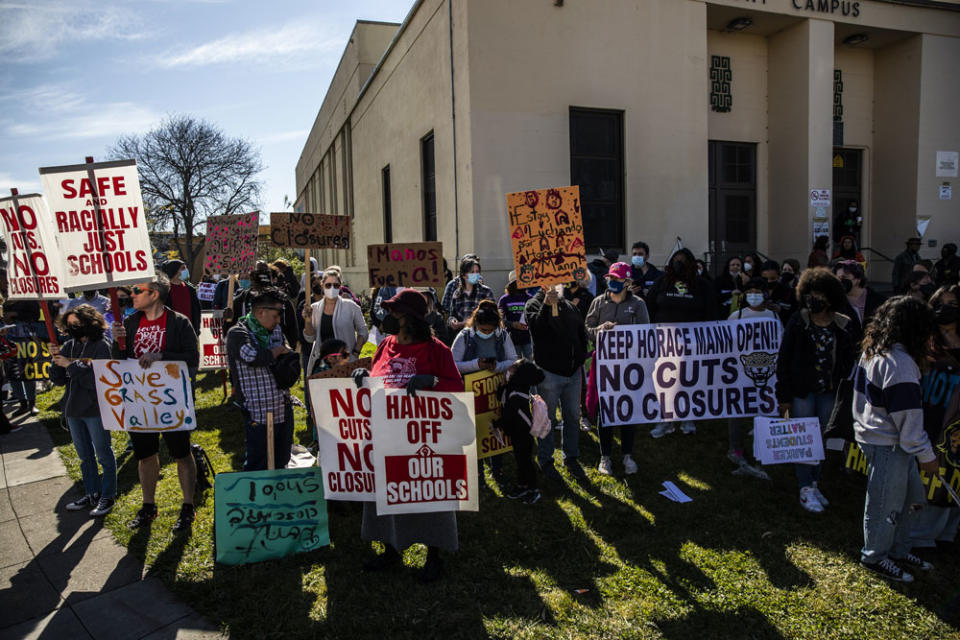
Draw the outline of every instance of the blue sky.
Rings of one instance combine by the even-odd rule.
[[[285,195],[295,199],[294,167],[357,18],[401,22],[413,0],[268,0],[0,0],[0,194],[7,195],[11,186],[18,186],[22,193],[41,191],[37,167],[79,163],[89,154],[100,160],[119,135],[149,131],[169,114],[187,114],[207,120],[231,136],[244,137],[260,148],[265,166],[262,211],[281,211]]]

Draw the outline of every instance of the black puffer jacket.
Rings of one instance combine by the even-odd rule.
[[[586,359],[587,337],[584,321],[579,312],[571,303],[561,297],[557,305],[558,315],[554,317],[551,307],[544,303],[545,295],[542,290],[526,303],[525,315],[534,346],[534,362],[543,369],[557,375],[568,377],[574,374]]]
[[[815,368],[815,345],[808,330],[811,323],[809,311],[804,308],[793,315],[785,328],[777,360],[777,371],[776,396],[779,403],[791,403],[794,398],[802,398],[817,390],[817,374]],[[835,313],[833,322],[829,326],[835,337],[833,357],[834,366],[831,375],[831,389],[836,389],[840,381],[849,376],[856,361],[860,337],[857,324],[848,317],[840,313]]]

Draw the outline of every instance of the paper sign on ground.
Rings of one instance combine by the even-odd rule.
[[[204,267],[205,274],[248,274],[254,269],[256,262],[257,241],[259,229],[259,214],[254,212],[246,214],[207,217],[206,224]]]
[[[307,469],[288,469],[217,474],[214,482],[216,555],[216,562],[229,565],[238,565],[285,557],[294,554],[318,549],[330,544],[326,504],[319,475],[320,470],[314,467]]]
[[[350,249],[350,217],[345,215],[337,215],[306,213],[286,213],[271,213],[270,219],[271,231],[271,242],[278,247],[313,249]]]
[[[197,286],[197,295],[199,300],[208,302],[212,302],[214,298],[217,285],[217,283],[211,282],[200,282]]]
[[[596,341],[597,382],[603,425],[614,426],[680,420],[690,420],[754,416],[774,413],[778,404],[774,395],[776,366],[782,331],[780,321],[771,317],[697,323],[630,325],[599,332]]]
[[[199,371],[226,369],[228,364],[225,341],[226,337],[223,328],[223,314],[222,310],[201,311],[201,325],[199,337],[199,348],[200,352]]]
[[[587,266],[578,186],[566,187],[510,193],[506,195],[514,263],[519,287],[547,286],[585,279]]]
[[[318,453],[325,496],[331,500],[362,501],[372,501],[376,499],[374,484],[373,441],[371,427],[371,388],[382,386],[379,379],[373,380],[366,378],[364,387],[358,390],[352,378],[333,378],[323,379],[311,378],[308,382],[315,423],[317,427]]]
[[[64,289],[72,291],[145,282],[155,277],[153,256],[135,159],[109,162],[41,168],[40,172],[66,269]]]
[[[378,515],[448,511],[478,511],[478,481],[473,396],[465,392],[453,393],[419,391],[415,397],[407,395],[404,390],[382,388],[373,392],[372,402],[375,481],[377,510]]]
[[[497,437],[492,428],[492,422],[497,416],[497,410],[500,405],[496,394],[498,387],[505,382],[505,374],[485,370],[464,375],[465,391],[471,394],[474,398],[474,403],[476,426],[477,456],[480,459],[512,451],[512,442],[506,434],[502,435],[502,440]]]
[[[755,417],[754,422],[754,456],[762,464],[805,463],[814,463],[824,460],[825,456],[820,426],[818,418],[805,418],[785,419],[762,417]]]
[[[190,377],[186,363],[178,361],[157,361],[144,370],[136,359],[123,360],[92,360],[101,419],[105,429],[138,432],[192,431],[196,426],[194,402]]]
[[[446,285],[443,266],[443,256],[442,243],[437,242],[376,244],[367,246],[370,287],[433,287],[442,289]]]
[[[7,300],[58,300],[66,297],[65,284],[66,267],[58,245],[52,220],[42,195],[31,194],[0,199],[0,221],[7,248],[4,256],[7,266],[8,291]]]

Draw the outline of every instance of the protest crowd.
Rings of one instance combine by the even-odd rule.
[[[950,496],[933,498],[932,483],[950,484],[960,460],[960,337],[957,332],[960,264],[955,245],[947,244],[937,264],[919,258],[920,238],[911,238],[896,260],[888,298],[871,286],[853,237],[845,237],[832,258],[818,239],[806,265],[754,254],[729,258],[715,279],[691,250],[677,245],[664,265],[652,265],[649,245],[635,241],[628,256],[608,249],[561,284],[524,286],[513,271],[502,290],[483,278],[483,256],[468,253],[459,258],[444,287],[348,287],[341,268],[309,259],[301,275],[286,260],[252,261],[252,269],[202,274],[197,288],[184,261],[168,259],[154,272],[115,287],[95,286],[48,303],[9,297],[7,270],[2,271],[4,375],[17,414],[36,413],[37,383],[64,387],[60,408],[81,463],[83,493],[65,507],[100,518],[110,512],[117,497],[117,466],[106,422],[129,425],[129,448],[137,462],[143,503],[130,528],[147,527],[156,516],[160,441],[175,462],[183,499],[174,531],[190,533],[198,480],[197,452],[191,447],[192,381],[205,370],[201,335],[207,317],[216,317],[237,420],[245,438],[244,473],[292,466],[296,405],[310,407],[310,427],[319,434],[326,418],[313,409],[327,402],[326,387],[305,383],[305,398],[291,391],[299,381],[317,378],[343,389],[384,395],[385,411],[361,423],[368,442],[392,420],[432,414],[420,424],[420,442],[442,445],[446,427],[459,410],[442,394],[469,391],[464,379],[494,379],[492,414],[483,446],[510,443],[515,464],[505,465],[504,454],[468,456],[463,479],[444,483],[390,482],[386,503],[395,505],[429,490],[436,501],[476,500],[476,483],[486,464],[505,497],[536,508],[544,483],[563,483],[556,461],[577,481],[588,477],[580,461],[585,431],[598,430],[600,475],[635,475],[643,465],[643,438],[694,437],[707,421],[727,417],[729,462],[745,483],[770,479],[758,457],[756,417],[769,418],[769,435],[798,433],[789,421],[815,421],[809,441],[822,448],[818,459],[802,451],[795,464],[798,504],[813,515],[829,508],[829,488],[820,483],[824,444],[832,437],[861,452],[867,467],[861,565],[891,580],[913,581],[912,573],[933,568],[914,551],[954,541],[960,521],[960,509]],[[384,543],[385,552],[370,557],[363,569],[374,572],[400,562],[403,550],[416,542],[429,547],[421,578],[428,582],[443,576],[441,553],[458,550],[456,508],[406,511],[385,508],[363,474],[340,474],[341,489],[354,482],[363,486],[362,540]],[[176,407],[159,417],[104,412],[100,387],[116,377],[117,406],[124,406],[124,387],[141,374],[159,395],[177,399]],[[21,342],[43,344],[50,357],[48,376],[25,376]],[[423,478],[443,466],[421,448]],[[740,360],[754,381],[738,391]],[[716,365],[690,354],[734,355]],[[0,411],[0,432],[16,429]],[[706,387],[708,377],[727,390]],[[163,428],[136,428],[157,421]]]

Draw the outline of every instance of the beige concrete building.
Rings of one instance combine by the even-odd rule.
[[[815,231],[839,239],[843,215],[852,201],[859,202],[859,243],[892,258],[925,221],[923,257],[938,257],[942,243],[960,240],[960,193],[955,193],[960,135],[960,0],[416,0],[403,25],[358,21],[295,169],[299,203],[307,211],[353,215],[353,249],[323,252],[322,263],[339,263],[356,286],[365,286],[365,248],[369,243],[441,240],[448,261],[470,250],[480,254],[488,281],[499,287],[512,264],[505,203],[508,191],[580,184],[588,251],[615,246],[626,254],[635,240],[648,242],[654,263],[662,264],[678,236],[694,253],[717,265],[729,255],[755,249],[778,260],[791,256],[805,263]],[[871,278],[887,281],[891,263],[866,250]],[[811,190],[830,190],[829,204],[812,199]]]

